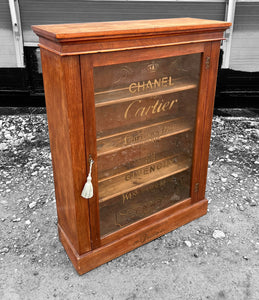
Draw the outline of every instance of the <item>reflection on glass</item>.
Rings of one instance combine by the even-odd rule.
[[[101,236],[106,235],[185,199],[190,197],[190,186],[193,146],[200,67],[200,54],[192,54],[183,56],[99,67],[94,69],[96,115],[98,169]]]

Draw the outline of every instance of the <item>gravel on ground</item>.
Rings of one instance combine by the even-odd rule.
[[[6,300],[45,299],[171,299],[205,300],[210,299],[259,300],[259,183],[258,179],[259,169],[259,115],[253,114],[248,117],[241,113],[214,116],[213,121],[206,196],[209,201],[209,207],[207,215],[161,237],[81,276],[77,274],[67,256],[58,238],[54,187],[48,133],[47,118],[44,111],[0,116],[0,299]]]

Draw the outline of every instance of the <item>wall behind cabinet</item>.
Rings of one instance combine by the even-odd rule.
[[[29,43],[36,43],[38,39],[31,29],[31,25],[36,24],[80,23],[85,22],[132,20],[164,18],[189,17],[219,20],[224,20],[225,12],[225,2],[216,3],[210,2],[183,2],[143,1],[74,1],[70,0],[56,1],[42,1],[22,0],[20,3],[20,8],[25,45]]]
[[[243,3],[237,3],[236,7],[235,16],[233,35],[231,51],[230,62],[230,69],[238,71],[259,72],[259,3],[253,2],[251,3],[245,2]]]

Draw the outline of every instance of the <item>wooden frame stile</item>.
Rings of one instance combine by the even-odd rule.
[[[198,195],[199,199],[203,199],[205,196],[206,183],[208,163],[210,143],[211,130],[213,114],[216,86],[218,65],[219,59],[220,45],[221,41],[215,41],[210,43],[211,47],[210,52],[209,66],[207,68],[207,79],[208,77],[206,96],[206,102],[204,114],[203,144],[203,148],[201,153],[202,159],[201,158],[200,177],[200,186]]]
[[[93,249],[100,247],[100,229],[98,191],[97,163],[96,142],[96,132],[95,107],[94,90],[93,67],[93,59],[92,55],[80,55],[81,71],[82,87],[83,105],[83,109],[85,129],[85,136],[86,148],[85,146],[86,157],[89,162],[90,157],[94,160],[92,174],[92,182],[94,189],[94,194],[92,198],[88,199],[89,203],[90,222],[91,234],[91,243]]]
[[[54,178],[59,178],[59,180],[55,180],[55,191],[56,195],[59,230],[62,240],[72,248],[74,253],[82,254],[91,249],[89,219],[89,210],[87,201],[80,197],[81,188],[86,177],[86,166],[84,148],[84,124],[82,112],[82,107],[80,79],[79,59],[75,56],[60,57],[54,53],[42,49],[41,54],[43,65],[45,94],[48,119],[48,123],[53,165]],[[82,226],[78,225],[82,222]]]
[[[33,30],[39,35],[40,39],[43,73],[52,157],[58,218],[58,226],[60,239],[78,273],[82,274],[183,225],[206,214],[208,202],[205,198],[205,191],[214,100],[220,42],[223,38],[223,32],[232,24],[224,22],[185,18],[179,19],[116,22],[108,23],[33,26]],[[195,81],[195,96],[197,100],[196,121],[190,127],[185,125],[185,130],[195,133],[188,141],[193,142],[192,162],[188,163],[188,183],[183,182],[183,189],[188,185],[187,192],[180,200],[144,216],[131,222],[125,222],[119,230],[108,230],[101,234],[99,200],[98,189],[102,182],[122,175],[114,173],[103,179],[98,177],[97,154],[104,160],[107,155],[97,151],[99,141],[97,135],[96,114],[105,101],[95,102],[94,68],[119,64],[153,60],[201,53],[200,78]],[[88,200],[80,196],[89,171],[89,161],[90,155],[94,162],[91,176],[95,195]],[[118,97],[108,99],[108,105],[116,105],[120,108],[124,100],[132,101],[133,97],[127,95],[123,98]],[[109,197],[103,197],[100,201],[111,200],[105,207],[122,195],[117,192]],[[141,188],[145,185],[141,182],[136,186],[126,187],[122,193]],[[175,175],[174,170],[166,173],[161,174],[159,180]],[[182,118],[194,119],[195,109],[192,114],[183,114]],[[152,177],[149,181],[145,179],[145,184],[151,184],[155,182]],[[198,73],[199,63],[197,58],[195,73]],[[165,95],[168,91],[160,89],[158,93]],[[185,99],[194,99],[190,96],[186,91]],[[132,170],[143,168],[133,164]],[[127,145],[123,148],[119,145],[123,149],[137,146]],[[150,122],[143,124],[147,127],[152,126]],[[178,166],[178,172],[186,172]],[[123,85],[121,89],[126,90],[128,85]],[[119,154],[115,144],[114,153]],[[166,117],[172,118],[170,111]],[[165,76],[169,76],[170,72],[166,71]],[[157,163],[153,161],[145,166]],[[140,191],[140,200],[144,200]],[[166,190],[165,194],[173,195]],[[169,93],[177,93],[175,89]],[[153,96],[159,95],[152,91]],[[167,183],[172,186],[172,180]],[[174,135],[176,131],[169,134]],[[195,127],[195,132],[191,129]]]
[[[209,43],[204,44],[204,49],[202,53],[201,70],[200,75],[199,98],[197,107],[196,118],[196,129],[194,145],[194,149],[192,169],[191,195],[192,203],[193,204],[201,200],[205,199],[205,193],[201,199],[199,193],[200,185],[201,177],[200,179],[201,172],[202,154],[204,146],[203,143],[203,137],[199,132],[203,132],[205,119],[203,116],[207,105],[209,105],[207,98],[207,85],[210,79],[208,75],[209,75],[209,69],[207,68],[206,61],[210,58],[211,48],[211,44]]]

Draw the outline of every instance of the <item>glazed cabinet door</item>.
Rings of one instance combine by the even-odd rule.
[[[202,143],[197,126],[202,126],[202,120],[198,122],[197,115],[202,110],[201,75],[205,59],[204,54],[205,46],[201,45],[193,50],[190,46],[177,48],[171,47],[161,55],[152,49],[149,56],[135,51],[121,57],[117,54],[97,54],[81,59],[82,67],[82,82],[85,92],[85,118],[90,138],[86,141],[88,150],[87,155],[91,154],[95,157],[94,182],[94,190],[95,196],[90,201],[92,217],[92,231],[97,240],[119,231],[124,228],[154,215],[187,199],[192,199],[200,160],[198,153]]]

